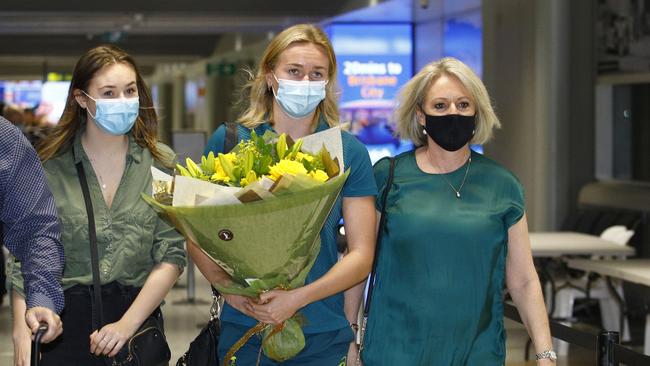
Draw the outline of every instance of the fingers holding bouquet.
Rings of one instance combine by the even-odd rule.
[[[254,303],[252,298],[247,296],[227,294],[222,294],[226,303],[242,313],[259,321],[262,321],[254,311],[253,308]]]
[[[299,289],[289,290],[281,290],[277,289],[262,293],[259,297],[258,303],[252,303],[251,307],[254,314],[254,318],[264,323],[277,325],[282,323],[288,319],[294,316],[296,312],[304,306],[303,299],[299,293]]]

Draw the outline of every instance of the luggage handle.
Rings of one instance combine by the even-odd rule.
[[[38,366],[40,357],[40,346],[41,340],[43,336],[48,330],[48,324],[44,322],[41,322],[35,335],[32,348],[31,359],[31,366]]]

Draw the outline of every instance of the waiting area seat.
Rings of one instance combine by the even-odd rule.
[[[626,317],[621,329],[621,317],[622,311],[620,303],[620,299],[624,298],[621,280],[613,284],[607,282],[604,278],[594,276],[590,273],[585,273],[577,279],[570,278],[564,279],[563,283],[555,291],[555,305],[552,317],[556,319],[563,319],[568,320],[572,319],[576,300],[581,299],[592,299],[598,301],[600,308],[602,328],[608,330],[622,330],[622,341],[630,341],[630,335],[629,322]],[[630,229],[623,225],[615,225],[606,229],[600,234],[600,238],[622,245],[627,245],[634,234],[634,230]],[[568,354],[568,346],[567,342],[556,341],[555,347],[557,354],[564,355]],[[592,260],[605,259],[598,256],[592,256]],[[613,295],[612,291],[616,291],[617,295]]]
[[[650,257],[650,230],[647,218],[650,211],[650,184],[633,182],[606,181],[590,183],[581,188],[578,198],[578,209],[569,215],[562,225],[561,230],[585,233],[599,236],[603,239],[622,245],[627,245],[635,249],[637,257]],[[569,323],[573,322],[578,306],[590,307],[593,303],[584,299],[591,299],[597,301],[600,308],[602,330],[623,331],[620,338],[624,341],[630,340],[630,331],[629,322],[626,317],[621,328],[622,315],[621,300],[625,301],[637,294],[624,294],[622,280],[608,280],[592,273],[566,269],[565,273],[557,277],[552,318],[565,320]],[[555,348],[558,354],[565,355],[568,351],[568,344],[559,341]],[[592,256],[591,260],[606,259],[599,256]],[[547,288],[547,303],[551,293]]]

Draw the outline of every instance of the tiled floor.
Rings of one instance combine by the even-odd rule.
[[[163,308],[166,331],[172,354],[172,365],[186,349],[189,343],[198,333],[200,328],[207,321],[210,296],[209,285],[197,271],[196,278],[196,304],[187,304],[186,277],[182,277],[179,282],[180,286],[175,287],[166,299],[167,303]],[[506,326],[508,337],[507,352],[507,366],[514,366],[535,365],[535,361],[523,362],[524,348],[527,339],[525,329],[519,324],[506,320]],[[5,366],[12,365],[13,359],[12,352],[10,312],[6,302],[0,310],[0,365]],[[571,349],[569,357],[558,362],[557,366],[590,366],[595,364],[595,360],[585,351],[578,348]]]

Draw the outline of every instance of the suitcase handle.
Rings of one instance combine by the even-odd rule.
[[[48,329],[47,323],[41,322],[35,335],[34,338],[31,357],[31,366],[38,366],[40,359],[40,347],[41,339]]]

